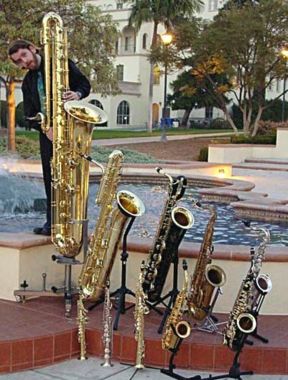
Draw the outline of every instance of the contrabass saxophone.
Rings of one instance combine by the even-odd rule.
[[[169,180],[168,196],[163,210],[161,220],[156,235],[153,246],[149,253],[148,263],[145,270],[145,274],[143,288],[150,302],[155,302],[160,298],[165,282],[170,266],[177,253],[178,248],[187,230],[192,227],[194,220],[192,213],[187,208],[176,206],[177,201],[183,197],[187,183],[185,176],[178,176],[177,178],[173,178],[165,172],[164,174]],[[160,168],[156,168],[157,172],[161,173],[162,169]]]
[[[182,318],[186,304],[189,279],[188,277],[187,264],[185,260],[183,260],[184,277],[184,281],[183,288],[178,294],[170,314],[166,322],[165,330],[162,337],[162,348],[173,352],[176,348],[180,339],[184,339],[188,337],[191,333],[191,329],[190,324],[186,321],[182,320]]]
[[[241,346],[246,336],[254,332],[257,326],[256,317],[262,302],[259,302],[259,295],[262,299],[271,290],[272,286],[270,278],[266,275],[261,275],[260,272],[265,253],[266,247],[270,239],[270,234],[268,230],[264,229],[258,230],[264,233],[263,239],[258,248],[257,251],[252,250],[251,261],[249,269],[246,276],[243,280],[228,320],[227,324],[224,330],[223,343],[224,344],[234,351],[238,350]]]
[[[211,264],[212,260],[213,244],[212,245],[214,231],[214,227],[217,216],[215,208],[211,206],[206,207],[210,213],[210,217],[206,226],[197,261],[191,281],[190,290],[188,294],[187,305],[192,317],[197,320],[202,320],[207,316],[215,288],[223,286],[226,281],[226,276],[223,270],[219,266]]]
[[[38,113],[34,119],[40,121],[42,130],[45,134],[53,127],[53,156],[51,164],[52,178],[51,201],[52,223],[51,235],[52,241],[59,253],[67,257],[74,257],[80,253],[83,243],[84,226],[87,216],[87,205],[89,181],[89,163],[82,157],[90,152],[93,124],[104,123],[107,119],[105,113],[100,109],[88,103],[74,101],[63,103],[63,93],[69,89],[69,78],[67,44],[67,33],[60,16],[53,12],[48,12],[43,19],[43,27],[41,35],[41,41],[44,48],[45,83],[45,114]],[[82,110],[77,113],[75,118],[75,110]]]
[[[95,228],[88,247],[87,257],[83,265],[79,280],[79,287],[85,298],[90,298],[97,300],[103,297],[105,287],[113,266],[119,243],[120,243],[124,228],[129,219],[143,214],[145,209],[141,200],[135,195],[128,191],[118,191],[116,195],[117,186],[120,178],[120,172],[122,165],[123,156],[122,152],[116,150],[112,152],[109,158],[107,166],[102,177],[96,201],[100,206],[100,211]],[[117,204],[114,208],[113,203],[115,198]]]

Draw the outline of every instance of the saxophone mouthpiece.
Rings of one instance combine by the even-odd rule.
[[[155,170],[156,170],[159,175],[160,173],[163,169],[160,167],[156,167]]]

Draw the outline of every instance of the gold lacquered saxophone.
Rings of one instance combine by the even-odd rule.
[[[218,266],[211,264],[212,260],[211,257],[213,250],[212,240],[213,240],[214,227],[217,216],[216,209],[208,205],[207,208],[210,211],[211,215],[206,227],[197,261],[191,281],[190,289],[187,301],[189,311],[192,317],[197,320],[203,320],[208,314],[215,288],[223,286],[226,281],[226,276],[223,270]]]
[[[35,118],[40,121],[43,132],[47,133],[52,126],[53,130],[53,158],[51,163],[52,175],[52,200],[51,204],[52,210],[52,241],[59,253],[67,257],[74,257],[80,253],[83,242],[83,226],[86,220],[89,179],[89,164],[82,156],[89,153],[91,143],[93,124],[102,123],[107,119],[104,112],[95,106],[74,101],[63,103],[63,93],[69,89],[68,57],[67,50],[67,34],[60,16],[52,11],[44,16],[41,38],[44,49],[45,81],[45,114],[38,113]],[[87,117],[82,118],[71,116],[72,110],[79,107],[92,117],[87,122]]]
[[[187,264],[185,260],[183,260],[184,277],[184,281],[183,288],[178,294],[176,298],[175,303],[167,320],[164,333],[162,337],[162,348],[173,352],[177,346],[180,339],[184,339],[188,337],[191,333],[191,329],[190,324],[186,321],[182,320],[182,318],[186,304],[189,279],[188,277]]]
[[[185,191],[187,182],[186,178],[182,176],[177,177],[176,179],[165,173],[164,174],[169,180],[169,186],[168,195],[159,226],[154,242],[153,247],[150,251],[147,265],[145,270],[145,274],[143,288],[150,302],[155,302],[160,298],[170,266],[174,258],[180,244],[187,230],[192,227],[194,220],[192,213],[186,208],[176,206],[176,202],[182,197]],[[157,172],[159,173],[163,170],[160,168],[156,168]]]
[[[110,284],[108,280],[105,289],[105,294],[103,310],[103,335],[104,357],[104,361],[101,365],[104,367],[111,367],[112,365],[111,361],[112,351],[113,338],[112,325],[112,314],[111,316],[112,303],[110,297]]]
[[[261,277],[260,283],[259,281],[261,275],[259,275],[267,244],[270,239],[269,231],[264,229],[259,229],[264,233],[263,240],[260,244],[257,251],[252,251],[251,264],[246,276],[243,280],[231,312],[230,313],[228,321],[223,333],[223,344],[227,345],[232,351],[237,351],[242,344],[245,338],[248,334],[253,333],[257,326],[257,322],[254,314],[259,311],[259,294],[265,295],[272,289],[271,281],[268,276]],[[266,286],[264,286],[264,281],[268,280]],[[258,284],[263,282],[261,286]]]
[[[105,287],[110,275],[117,251],[123,232],[125,226],[129,219],[143,214],[145,210],[143,203],[137,196],[128,191],[120,191],[116,194],[117,187],[120,177],[120,173],[122,165],[123,155],[121,151],[114,151],[111,154],[106,168],[101,180],[96,203],[100,205],[100,211],[95,228],[94,233],[91,238],[88,249],[87,256],[80,275],[79,280],[80,291],[82,292],[85,298],[90,298],[94,300],[98,300],[103,296]],[[117,205],[114,207],[113,203],[116,198]]]
[[[141,265],[141,268],[137,285],[137,288],[135,294],[135,309],[134,313],[135,323],[135,339],[137,343],[136,358],[135,368],[140,369],[144,368],[145,349],[144,332],[144,314],[148,314],[149,310],[145,302],[148,296],[144,293],[143,288],[144,273],[145,262],[143,261]]]

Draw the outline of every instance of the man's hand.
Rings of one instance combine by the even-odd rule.
[[[46,134],[47,138],[51,141],[53,142],[53,128],[50,127],[47,133]]]
[[[66,92],[63,95],[63,100],[64,102],[74,100],[80,100],[80,94],[78,92],[70,91],[70,90]]]

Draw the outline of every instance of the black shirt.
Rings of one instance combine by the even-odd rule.
[[[25,117],[34,117],[37,113],[41,111],[41,107],[38,90],[37,84],[38,78],[38,72],[41,71],[43,79],[45,78],[44,73],[44,61],[42,56],[40,66],[38,70],[29,70],[25,76],[22,85],[23,98],[24,106],[24,113]],[[81,93],[81,98],[85,98],[90,94],[91,86],[88,80],[81,72],[77,67],[73,61],[68,60],[69,74],[69,90]],[[30,127],[36,129],[40,131],[41,129],[38,122],[33,121],[29,121]]]

